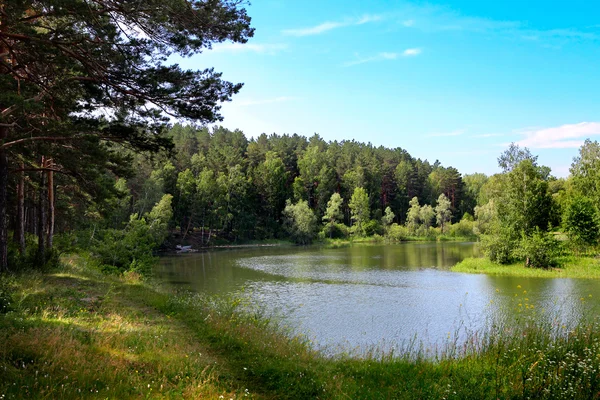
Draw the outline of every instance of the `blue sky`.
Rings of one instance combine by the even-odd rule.
[[[529,147],[542,164],[550,166],[555,176],[566,176],[571,162],[584,138],[600,136],[600,2],[571,0],[472,1],[460,0],[426,3],[421,2],[334,0],[255,0],[247,9],[256,30],[254,37],[245,45],[224,43],[182,62],[184,66],[196,69],[215,67],[227,80],[246,83],[232,102],[223,105],[224,127],[241,129],[249,137],[263,133],[296,133],[308,136],[317,133],[326,140],[352,139],[390,147],[402,147],[415,157],[441,162],[464,173],[483,172],[489,174],[498,172],[496,159],[511,141]]]

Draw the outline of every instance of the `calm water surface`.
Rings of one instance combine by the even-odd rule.
[[[478,332],[513,315],[531,316],[560,324],[574,323],[600,302],[600,280],[496,277],[449,272],[449,268],[460,260],[478,254],[474,243],[407,243],[392,245],[359,245],[336,249],[285,247],[265,247],[200,253],[162,258],[155,272],[157,276],[167,281],[209,294],[242,293],[267,312],[277,314],[295,331],[311,338],[317,347],[328,353],[349,352],[358,354],[374,349],[387,351],[402,349],[415,340],[430,349],[442,346],[455,338],[464,339],[468,333]]]

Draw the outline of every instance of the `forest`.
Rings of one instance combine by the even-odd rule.
[[[553,254],[559,251],[558,231],[566,234],[571,251],[582,252],[596,244],[598,236],[597,164],[600,160],[600,149],[597,142],[586,141],[573,163],[569,179],[557,179],[528,149],[512,144],[497,159],[502,172],[490,177],[479,173],[463,175],[453,167],[414,158],[404,149],[380,147],[354,141],[328,142],[316,134],[309,138],[293,134],[265,134],[249,139],[241,131],[176,124],[163,132],[161,138],[173,147],[159,153],[134,152],[118,146],[113,151],[126,162],[119,172],[107,171],[97,174],[89,192],[70,175],[25,171],[15,174],[10,186],[12,217],[9,221],[13,232],[11,259],[15,263],[39,260],[39,237],[52,247],[54,232],[59,236],[59,246],[85,248],[97,255],[107,267],[149,269],[159,250],[173,250],[176,244],[190,244],[196,247],[277,239],[308,245],[315,240],[368,238],[389,241],[481,238],[483,247],[490,259],[502,263],[526,259],[533,267],[552,267]]]
[[[81,249],[93,252],[103,265],[122,270],[150,266],[159,250],[172,250],[177,243],[198,246],[278,239],[307,245],[315,240],[371,237],[393,241],[420,238],[466,238],[478,235],[489,258],[502,263],[522,259],[547,268],[550,259],[537,260],[531,254],[550,254],[559,231],[568,235],[578,252],[597,242],[599,199],[598,142],[587,141],[581,148],[568,179],[557,179],[526,149],[513,144],[497,159],[502,172],[490,177],[478,173],[462,175],[456,168],[412,157],[407,150],[347,140],[328,142],[316,133],[311,137],[278,133],[249,138],[240,130],[231,131],[220,126],[220,103],[230,100],[244,85],[226,81],[213,69],[190,71],[169,63],[168,55],[191,56],[224,41],[244,43],[254,35],[249,16],[237,1],[174,2],[167,7],[136,8],[127,2],[101,1],[91,8],[74,1],[53,5],[22,1],[2,3],[0,45],[0,269],[5,271],[56,263],[60,254]]]

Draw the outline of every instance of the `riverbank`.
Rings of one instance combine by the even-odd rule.
[[[559,397],[588,398],[600,388],[600,359],[592,356],[600,352],[600,331],[597,325],[581,326],[568,332],[559,326],[506,326],[482,336],[474,336],[463,346],[454,346],[453,341],[433,359],[425,358],[417,346],[406,354],[374,355],[365,359],[327,358],[312,349],[304,339],[290,337],[274,322],[257,313],[244,313],[245,305],[235,298],[206,298],[199,295],[175,293],[159,284],[141,280],[135,272],[116,277],[103,275],[85,258],[72,256],[64,267],[46,274],[30,273],[1,278],[0,297],[5,305],[10,294],[9,311],[0,313],[0,393],[3,398],[142,398],[280,399],[465,398],[555,398]]]
[[[483,274],[502,276],[529,277],[556,278],[600,278],[600,259],[595,257],[587,257],[563,256],[558,259],[559,268],[551,268],[547,269],[533,268],[526,267],[523,262],[504,265],[493,262],[486,258],[466,258],[451,268],[451,271],[456,272]]]

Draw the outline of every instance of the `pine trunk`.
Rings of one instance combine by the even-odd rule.
[[[46,234],[47,216],[46,212],[47,206],[46,179],[44,170],[41,173],[40,184],[38,196],[38,243],[38,258],[41,263],[45,263],[46,259]],[[42,161],[41,165],[44,166],[46,161],[42,157]]]
[[[7,225],[8,191],[8,157],[6,153],[7,152],[0,148],[0,272],[8,272],[8,229]],[[0,128],[0,144],[7,136],[7,128]]]
[[[22,161],[20,165],[21,170],[19,174],[17,186],[17,204],[16,221],[14,235],[14,240],[18,245],[21,256],[24,256],[26,251],[25,236],[25,209],[24,205],[25,189],[25,181],[24,164]]]
[[[54,229],[55,221],[54,194],[54,190],[53,171],[47,171],[48,179],[47,181],[48,185],[48,207],[49,215],[48,219],[47,240],[47,248],[52,250],[53,244]],[[48,160],[47,167],[52,167],[52,160]]]

